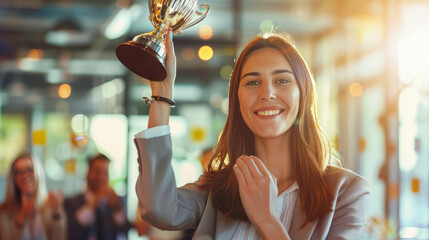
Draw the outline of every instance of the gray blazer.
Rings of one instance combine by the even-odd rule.
[[[232,219],[223,219],[222,213],[213,206],[210,195],[205,191],[199,190],[196,183],[191,183],[176,189],[175,177],[171,166],[172,152],[172,145],[170,135],[149,139],[138,138],[134,140],[138,151],[139,173],[136,185],[136,190],[139,201],[139,208],[143,218],[154,226],[164,230],[174,230],[190,228],[196,228],[194,239],[200,240],[211,239],[227,240],[232,239],[238,227],[240,221]],[[297,240],[310,239],[359,239],[362,227],[365,221],[365,211],[369,193],[369,182],[353,172],[343,169],[339,170],[333,167],[329,167],[326,172],[327,184],[334,195],[333,210],[320,219],[309,223],[302,228],[301,227],[307,217],[300,205],[299,196],[294,207],[293,218],[288,233],[291,239]]]

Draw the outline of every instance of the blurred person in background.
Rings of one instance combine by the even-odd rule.
[[[125,239],[130,226],[126,216],[125,200],[118,196],[109,184],[109,169],[110,159],[102,154],[97,154],[89,159],[89,166],[87,174],[87,187],[84,192],[72,197],[65,199],[64,204],[67,215],[68,223],[68,240],[84,240],[89,239],[108,240]]]
[[[346,169],[331,165],[331,161],[340,160],[318,122],[315,82],[307,65],[289,35],[271,32],[258,36],[246,46],[236,61],[229,85],[229,108],[226,124],[216,145],[208,168],[197,182],[176,188],[174,173],[171,166],[172,150],[169,121],[176,71],[176,63],[171,31],[166,36],[167,64],[167,76],[165,80],[151,83],[152,97],[150,104],[148,128],[135,135],[135,143],[138,151],[139,171],[136,188],[142,218],[156,227],[169,230],[196,228],[194,239],[359,239],[365,220],[365,210],[369,194],[369,184],[366,179]]]
[[[63,198],[62,194],[56,194],[52,192],[47,192],[44,180],[43,170],[38,160],[34,158],[30,153],[22,153],[11,163],[5,197],[5,201],[0,207],[0,240],[26,240],[34,239],[41,240],[45,239],[50,240],[62,240],[66,239],[66,216],[62,206],[63,202]]]

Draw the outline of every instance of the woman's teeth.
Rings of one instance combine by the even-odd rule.
[[[280,113],[280,110],[268,110],[266,111],[259,111],[258,110],[257,115],[264,116],[269,116],[276,115]]]

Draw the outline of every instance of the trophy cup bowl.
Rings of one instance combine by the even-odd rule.
[[[161,81],[165,79],[167,75],[165,63],[166,57],[166,53],[164,41],[164,35],[170,30],[174,33],[180,34],[183,30],[192,26],[200,22],[206,17],[210,10],[210,6],[206,4],[198,5],[198,0],[149,0],[150,19],[156,30],[148,33],[144,33],[136,36],[130,41],[123,43],[116,47],[116,54],[121,63],[134,73],[151,81]],[[195,15],[200,16],[192,22]],[[204,12],[199,11],[201,8],[205,8]]]

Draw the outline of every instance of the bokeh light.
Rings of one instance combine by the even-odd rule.
[[[45,129],[35,129],[32,133],[32,140],[33,144],[38,145],[42,145],[46,144],[46,133]]]
[[[64,98],[62,99],[68,98],[71,94],[71,86],[68,84],[64,84],[60,85],[60,86],[58,90],[58,93],[59,97]]]
[[[200,58],[201,59],[205,61],[206,61],[210,60],[213,56],[213,49],[209,46],[202,46],[199,50],[198,54]]]
[[[41,60],[43,57],[43,51],[40,49],[32,49],[30,50],[29,50],[28,54],[28,58],[35,61]]]
[[[202,26],[201,26],[199,30],[199,34],[200,38],[206,40],[210,39],[213,35],[213,31],[211,26],[209,25],[204,25]]]
[[[190,132],[190,139],[194,142],[203,142],[207,137],[207,132],[206,128],[205,128],[201,126],[193,126],[195,127],[191,127]]]
[[[103,98],[109,98],[115,96],[117,92],[117,90],[116,85],[112,82],[114,81],[110,81],[105,83],[102,85],[102,94]]]
[[[353,82],[355,83],[350,84],[349,88],[349,92],[353,97],[357,97],[361,96],[363,92],[363,88],[361,84],[357,82]]]
[[[75,159],[69,159],[64,162],[64,169],[66,174],[69,175],[74,175],[76,172],[77,167],[75,166],[77,166],[76,161]]]
[[[224,80],[229,80],[233,69],[233,67],[228,65],[223,66],[220,70],[220,74],[221,78],[226,79]]]
[[[210,96],[209,101],[210,105],[214,107],[215,108],[222,108],[222,106],[224,98],[222,95],[218,93],[215,93]]]
[[[222,103],[221,109],[222,107],[222,112],[226,115],[228,114],[229,104],[229,99],[227,98],[225,98]]]
[[[190,60],[194,59],[195,55],[195,53],[194,49],[190,48],[184,48],[181,53],[181,57],[185,60]]]
[[[47,159],[44,163],[44,167],[46,174],[47,175],[48,175],[50,179],[58,181],[62,181],[60,180],[64,179],[64,170],[60,163],[54,159]]]
[[[58,84],[62,82],[63,82],[63,71],[60,69],[54,68],[47,70],[46,78],[46,82],[53,84]]]
[[[73,117],[71,120],[71,127],[74,133],[78,134],[82,134],[88,131],[89,125],[89,118],[86,116],[82,114],[78,114],[74,116]]]
[[[270,20],[263,20],[260,24],[260,29],[261,33],[265,33],[273,29],[274,25],[274,23]]]

